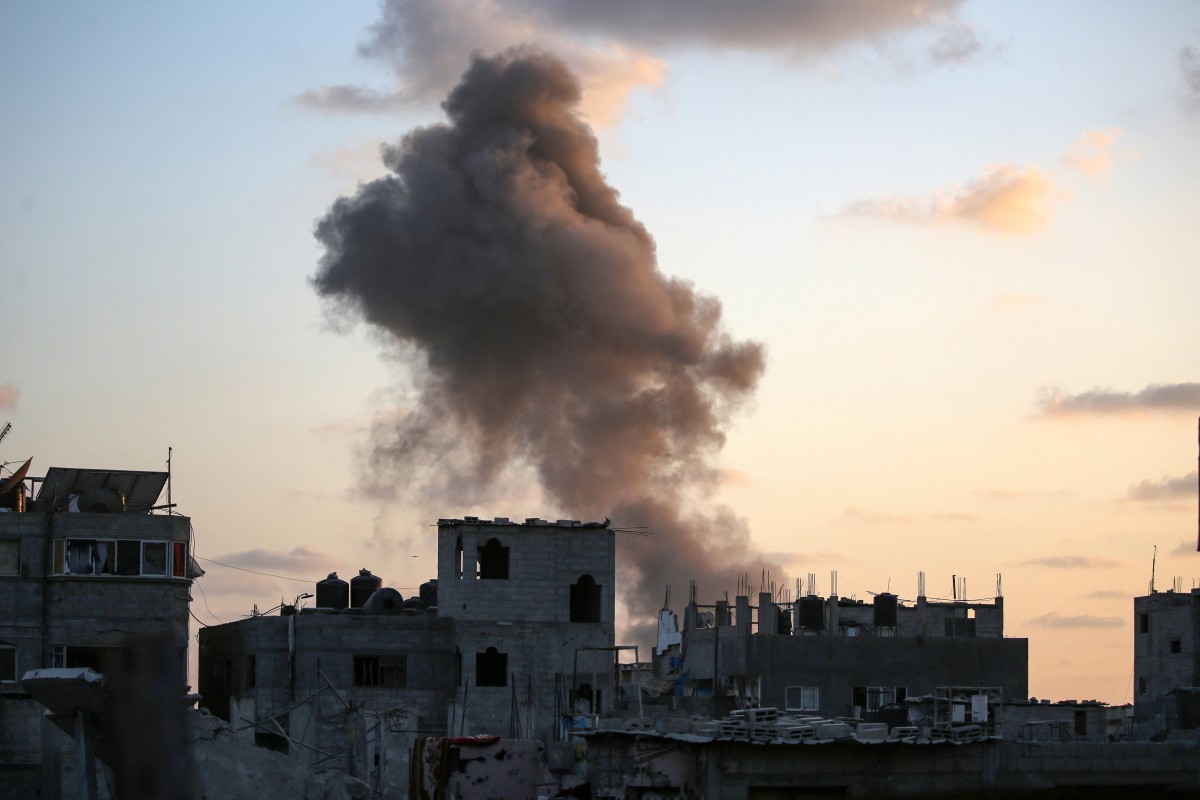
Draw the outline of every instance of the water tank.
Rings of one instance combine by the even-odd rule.
[[[404,603],[402,595],[395,589],[389,587],[376,589],[363,604],[362,610],[365,615],[397,615],[401,613]]]
[[[349,584],[338,578],[337,573],[333,571],[326,579],[316,583],[316,592],[315,607],[338,610],[344,610],[349,605]]]
[[[807,595],[800,599],[800,627],[807,630],[819,630],[824,627],[824,614],[825,602],[822,597],[815,595]]]
[[[436,608],[438,604],[437,598],[438,582],[436,578],[421,584],[419,588],[419,592],[420,604],[422,608]]]
[[[875,627],[897,627],[897,615],[898,599],[896,595],[889,593],[882,593],[875,596],[873,616]]]
[[[785,610],[781,608],[777,608],[777,632],[782,635],[791,635],[792,622],[791,615]]]
[[[362,608],[365,603],[374,592],[382,587],[382,580],[363,567],[358,574],[350,580],[350,608]]]

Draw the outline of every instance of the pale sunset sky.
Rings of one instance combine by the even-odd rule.
[[[16,2],[6,4],[0,40],[0,418],[14,426],[0,448],[6,474],[31,456],[36,477],[52,466],[160,470],[173,447],[174,498],[192,521],[202,567],[192,609],[203,622],[228,621],[292,598],[335,569],[346,580],[364,565],[406,594],[436,573],[434,525],[438,517],[568,517],[518,458],[485,490],[436,499],[381,492],[370,472],[371,433],[410,413],[425,376],[379,329],[337,313],[312,285],[324,250],[313,229],[338,198],[387,173],[379,147],[447,119],[440,105],[477,53],[488,56],[525,43],[562,58],[583,86],[579,112],[599,140],[600,172],[656,242],[657,271],[721,302],[721,325],[733,341],[762,343],[766,369],[722,425],[726,441],[704,457],[717,479],[684,495],[699,510],[730,515],[782,583],[813,574],[825,595],[834,569],[844,597],[889,590],[911,601],[923,570],[929,597],[950,597],[952,575],[966,578],[969,598],[992,598],[1002,574],[1007,635],[1029,638],[1031,696],[1132,702],[1132,597],[1147,592],[1156,545],[1158,589],[1197,586],[1197,428],[1200,394],[1200,4],[1190,0],[1002,2],[536,2],[529,0],[148,3]],[[737,589],[702,585],[701,603]],[[690,544],[660,539],[662,559]],[[624,603],[622,619],[656,614]],[[688,589],[683,575],[673,590],[677,610]]]

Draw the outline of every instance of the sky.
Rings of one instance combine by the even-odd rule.
[[[950,597],[953,577],[966,578],[969,598],[1005,597],[1006,635],[1029,638],[1031,696],[1132,702],[1132,597],[1157,589],[1197,586],[1197,429],[1200,389],[1200,8],[1194,2],[1054,2],[740,3],[534,3],[530,0],[456,0],[442,3],[11,3],[0,35],[0,318],[8,345],[0,362],[0,421],[14,426],[0,446],[5,473],[32,456],[34,476],[53,466],[162,470],[171,451],[174,501],[192,520],[202,567],[192,610],[210,625],[289,601],[334,569],[346,579],[366,566],[406,594],[436,574],[434,525],[439,517],[586,518],[641,525],[628,495],[574,494],[555,484],[555,458],[515,442],[538,427],[507,428],[498,459],[454,474],[383,445],[424,418],[471,447],[478,417],[437,418],[433,391],[467,374],[443,372],[433,344],[368,320],[366,300],[322,282],[341,251],[316,231],[340,197],[361,205],[373,187],[403,186],[421,127],[431,142],[466,128],[441,105],[474,63],[507,63],[535,51],[575,76],[563,103],[595,136],[598,185],[627,210],[646,296],[688,297],[704,310],[678,323],[704,340],[685,387],[715,407],[692,450],[667,406],[667,453],[644,481],[679,505],[676,521],[727,536],[754,585],[768,579],[795,595],[795,580],[862,599],[888,589],[911,601],[923,571],[929,597]],[[655,613],[641,590],[664,593],[636,564],[650,559],[688,565],[728,553],[667,526],[620,549],[623,631]],[[727,350],[753,361],[727,391],[709,368]],[[680,365],[657,350],[640,381],[662,381]],[[613,331],[639,330],[625,305],[612,305]],[[700,602],[737,589],[703,575]],[[686,574],[672,579],[676,606],[687,593]]]

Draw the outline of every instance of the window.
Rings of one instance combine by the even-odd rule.
[[[464,549],[461,535],[456,539],[455,556],[455,576],[458,580],[463,578],[464,562]]]
[[[354,685],[362,687],[384,687],[405,688],[407,684],[407,660],[405,655],[393,655],[391,656],[355,656],[353,660],[354,676]]]
[[[1145,695],[1149,694],[1148,677],[1139,677],[1138,682],[1138,695]]]
[[[856,709],[869,713],[878,711],[882,706],[903,702],[907,697],[906,687],[854,687],[852,694],[852,704]]]
[[[1177,654],[1181,653],[1181,638],[1172,638],[1169,643],[1169,650],[1171,654]]]
[[[483,687],[503,687],[507,685],[507,654],[498,652],[495,647],[490,647],[485,652],[476,654],[476,686]]]
[[[1139,633],[1145,634],[1149,632],[1149,614],[1138,614],[1138,619]]]
[[[597,623],[601,621],[601,588],[590,575],[585,574],[580,577],[576,583],[570,586],[570,622]]]
[[[15,682],[17,679],[17,655],[15,646],[5,643],[0,643],[0,682]]]
[[[256,656],[253,654],[248,654],[246,662],[246,686],[253,689],[256,685]]]
[[[108,662],[119,654],[119,648],[111,647],[73,646],[56,645],[52,647],[52,667],[57,668],[89,668],[97,672],[104,672]]]
[[[54,542],[54,573],[62,575],[95,575],[187,577],[187,543],[181,542],[127,540],[61,539]]]
[[[787,686],[785,690],[785,704],[786,710],[815,711],[819,709],[819,688],[812,686]]]
[[[1074,734],[1078,736],[1087,736],[1087,711],[1080,709],[1074,710]]]
[[[503,546],[498,539],[492,538],[482,547],[478,548],[479,579],[509,579],[509,548]]]
[[[20,576],[20,540],[14,539],[8,540],[0,540],[0,576]]]

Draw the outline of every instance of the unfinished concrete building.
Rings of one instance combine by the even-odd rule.
[[[1200,729],[1200,588],[1187,592],[1175,591],[1157,592],[1134,598],[1134,642],[1135,724],[1142,736],[1163,736],[1171,731]]]
[[[1003,698],[1028,698],[1028,639],[1004,637],[1002,596],[988,602],[936,601],[920,595],[910,604],[887,592],[875,596],[872,602],[811,594],[789,603],[776,602],[770,593],[760,593],[755,606],[747,594],[706,607],[691,602],[685,611],[681,645],[672,665],[684,695],[716,697],[715,704],[746,701],[766,707],[872,720],[883,709],[914,697],[932,695],[938,687],[991,687]],[[717,717],[729,710],[723,707],[710,710]]]
[[[165,513],[156,504],[169,476],[166,472],[70,469],[54,467],[42,478],[28,478],[4,496],[0,513],[0,763],[6,797],[57,797],[72,796],[77,779],[73,739],[43,717],[46,708],[29,696],[19,679],[28,671],[50,668],[90,668],[102,674],[111,667],[112,657],[131,635],[143,634],[166,638],[183,675],[188,637],[189,589],[192,579],[189,518]],[[83,711],[77,711],[81,724],[92,724]],[[58,720],[68,730],[75,720]]]
[[[286,605],[279,616],[257,616],[200,630],[199,688],[204,704],[260,743],[288,751],[311,766],[337,759],[374,784],[405,785],[410,750],[419,734],[494,734],[546,742],[563,740],[572,710],[597,715],[620,705],[614,647],[615,535],[606,523],[468,518],[438,520],[438,578],[422,587],[422,596],[405,599],[365,573],[346,584],[332,576],[316,586],[317,606],[299,610]]]

